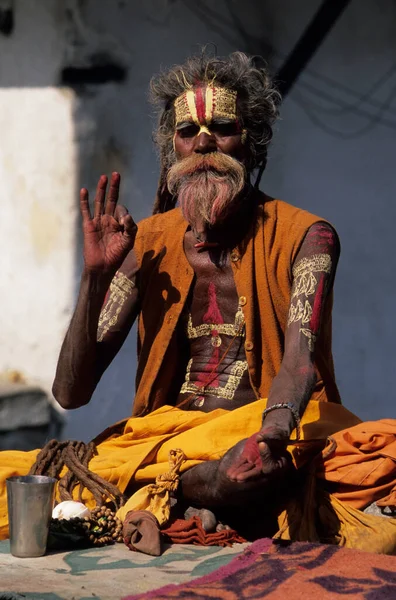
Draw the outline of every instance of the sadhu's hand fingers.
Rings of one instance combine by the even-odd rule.
[[[258,445],[260,455],[262,459],[263,460],[267,459],[272,458],[272,454],[271,450],[269,446],[266,442],[259,442]]]
[[[283,452],[287,445],[289,440],[289,435],[287,431],[279,428],[273,428],[262,429],[256,436],[256,440],[258,444],[263,443],[270,447],[272,451],[277,452]]]
[[[113,172],[110,181],[110,186],[105,208],[105,214],[108,215],[113,216],[115,211],[116,206],[118,201],[119,194],[120,180],[120,174],[116,172]]]
[[[108,179],[106,175],[102,175],[99,179],[96,191],[95,199],[94,204],[94,218],[100,217],[103,213],[105,198]]]
[[[260,442],[259,445],[259,449],[262,461],[262,473],[265,474],[273,473],[273,472],[281,470],[287,466],[288,460],[286,454],[273,453],[266,443]]]
[[[127,214],[127,215],[121,218],[120,223],[124,228],[124,235],[128,237],[135,237],[137,232],[137,227],[131,215]]]
[[[85,222],[91,220],[91,214],[89,204],[89,198],[88,191],[85,187],[80,190],[80,211],[82,216],[83,222]]]
[[[114,218],[119,222],[121,222],[122,218],[129,214],[128,209],[124,206],[120,204],[117,203],[116,208],[115,206]]]

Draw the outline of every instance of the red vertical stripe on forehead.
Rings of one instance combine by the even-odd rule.
[[[200,86],[196,88],[195,93],[195,101],[197,112],[198,119],[201,124],[206,122],[205,115],[205,101],[204,97],[203,88],[204,87]]]

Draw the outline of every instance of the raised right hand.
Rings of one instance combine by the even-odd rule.
[[[122,214],[123,211],[116,211],[119,193],[120,175],[114,172],[111,177],[109,193],[105,201],[108,179],[104,174],[100,177],[97,187],[94,204],[94,215],[92,219],[89,206],[88,189],[82,188],[80,192],[80,208],[83,222],[84,252],[85,269],[100,274],[113,276],[133,247],[137,231],[137,227],[132,218],[129,214]]]

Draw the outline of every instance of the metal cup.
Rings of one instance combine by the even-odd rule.
[[[39,557],[45,554],[50,521],[54,502],[54,495],[56,479],[44,476],[28,476],[13,476],[6,480],[11,554],[17,557]]]

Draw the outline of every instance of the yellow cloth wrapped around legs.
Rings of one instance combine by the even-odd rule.
[[[131,480],[143,485],[152,484],[158,476],[169,471],[168,459],[170,451],[181,448],[186,458],[180,469],[182,472],[204,461],[220,459],[227,450],[243,439],[251,436],[260,429],[262,412],[266,406],[266,399],[261,399],[232,411],[221,409],[208,413],[197,411],[185,411],[169,406],[165,406],[144,417],[137,417],[127,420],[120,434],[109,437],[98,445],[98,455],[92,458],[89,468],[124,492]],[[300,466],[312,455],[311,441],[324,440],[335,431],[356,425],[360,420],[341,405],[310,400],[302,420],[302,430],[301,443],[289,447],[296,465]],[[11,451],[0,452],[0,539],[6,538],[8,534],[5,479],[11,475],[26,474],[35,461],[38,451],[28,453]],[[84,489],[83,500],[89,507],[93,507],[95,503],[91,494]],[[134,508],[133,500],[129,507]]]

